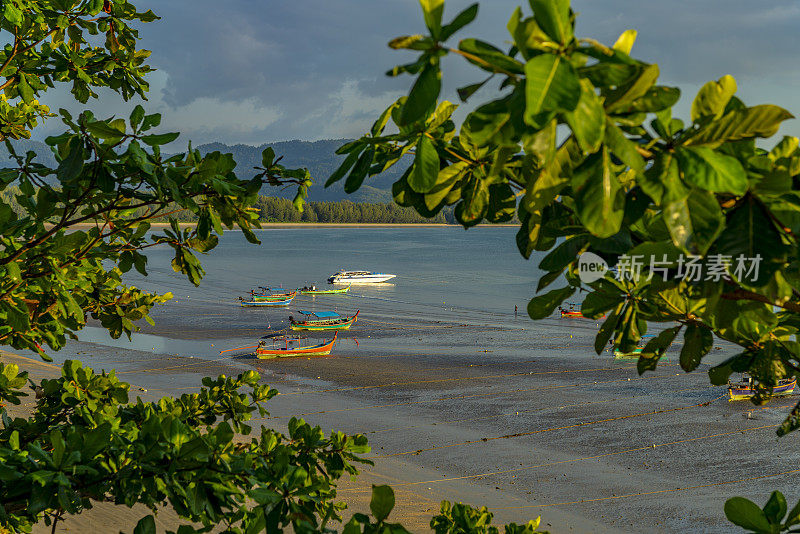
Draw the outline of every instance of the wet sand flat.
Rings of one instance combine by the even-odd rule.
[[[184,354],[117,348],[98,343],[73,343],[56,358],[76,357],[98,368],[115,367],[122,378],[133,383],[133,393],[148,398],[196,391],[202,376],[255,369],[282,394],[269,402],[270,417],[258,422],[283,430],[293,415],[330,430],[365,434],[370,440],[375,467],[368,467],[357,482],[342,481],[340,495],[355,510],[366,511],[371,483],[391,483],[399,495],[397,513],[416,532],[425,531],[442,498],[490,506],[498,522],[522,522],[542,514],[543,525],[555,532],[622,532],[679,531],[689,522],[698,530],[723,533],[729,529],[721,510],[727,497],[740,494],[763,502],[773,488],[783,490],[791,501],[796,473],[773,476],[797,468],[797,435],[776,440],[774,431],[795,399],[778,399],[765,408],[725,400],[725,388],[710,386],[705,372],[683,373],[676,363],[677,352],[669,354],[656,372],[638,376],[633,361],[614,360],[607,351],[597,357],[592,348],[596,323],[578,319],[553,319],[535,323],[520,317],[504,325],[467,323],[449,318],[428,321],[388,318],[378,309],[361,313],[366,319],[341,337],[331,357],[258,360],[246,354],[219,355],[219,350],[258,331],[264,317],[247,311],[226,330],[227,339],[216,339],[193,322],[189,300],[177,301],[161,308],[151,334],[180,331],[183,339],[173,338],[174,347],[187,346]]]

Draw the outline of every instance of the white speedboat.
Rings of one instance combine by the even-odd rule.
[[[378,283],[387,281],[396,277],[394,274],[378,273],[374,273],[366,271],[346,271],[342,270],[328,278],[328,283]]]

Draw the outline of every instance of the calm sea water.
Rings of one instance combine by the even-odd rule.
[[[188,296],[201,300],[235,299],[251,288],[261,286],[301,287],[312,283],[325,289],[330,288],[325,279],[340,269],[394,273],[398,277],[385,284],[354,285],[350,292],[353,297],[383,302],[399,313],[431,315],[437,313],[493,316],[513,314],[515,304],[523,315],[528,301],[534,294],[537,282],[542,273],[536,268],[539,258],[525,260],[518,252],[515,242],[516,228],[500,227],[473,228],[467,231],[453,227],[397,228],[322,228],[265,230],[257,232],[261,245],[252,245],[238,232],[225,233],[217,248],[200,258],[207,275],[198,289],[171,271],[172,249],[151,250],[147,278],[131,277],[136,285],[160,291],[171,290],[178,297]],[[326,300],[338,304],[343,301]]]

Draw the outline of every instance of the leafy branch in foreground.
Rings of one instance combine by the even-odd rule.
[[[741,497],[735,497],[727,500],[724,507],[725,514],[729,521],[751,532],[759,534],[777,534],[783,532],[795,533],[800,532],[800,502],[787,514],[787,505],[784,495],[778,491],[774,491],[763,508],[759,508],[756,504],[749,500]]]
[[[672,109],[680,97],[680,89],[657,84],[659,68],[630,56],[637,32],[628,29],[611,47],[574,34],[575,17],[568,0],[531,0],[532,17],[517,8],[507,24],[512,44],[505,49],[475,38],[462,38],[456,46],[445,43],[477,15],[477,3],[444,24],[442,1],[421,1],[428,34],[398,37],[388,45],[418,53],[416,61],[393,68],[388,75],[410,74],[417,76],[408,94],[395,102],[378,118],[368,134],[337,149],[346,158],[326,184],[345,179],[345,190],[356,191],[366,179],[397,163],[404,154],[414,153],[414,164],[393,186],[394,200],[430,218],[451,205],[462,226],[508,221],[516,211],[521,222],[516,242],[524,258],[539,250],[548,252],[538,264],[547,274],[539,281],[538,292],[551,285],[563,286],[531,299],[528,310],[533,319],[545,318],[577,291],[586,292],[581,312],[592,319],[607,315],[594,344],[598,354],[612,341],[616,350],[633,351],[652,322],[667,327],[645,346],[638,364],[640,374],[652,370],[680,332],[685,336],[680,362],[686,372],[696,369],[714,345],[714,336],[738,344],[742,352],[709,370],[712,384],[724,384],[732,372],[748,371],[759,385],[753,402],[766,402],[778,381],[800,372],[800,344],[794,338],[800,327],[800,151],[798,138],[785,137],[767,151],[755,142],[774,135],[783,121],[794,117],[786,110],[770,104],[748,106],[734,95],[738,86],[730,75],[705,84],[694,99],[689,122],[673,117]],[[498,93],[469,112],[458,131],[451,117],[456,105],[440,100],[442,59],[455,54],[478,69],[482,78],[458,91],[464,101],[491,82],[497,82]],[[581,280],[579,258],[589,252],[612,268],[600,279]],[[781,435],[800,427],[800,404],[777,431]],[[687,276],[690,264],[706,268],[706,277]],[[383,134],[390,120],[396,133]]]
[[[75,120],[64,109],[61,113],[69,131],[48,139],[59,165],[52,169],[35,162],[35,154],[19,155],[9,141],[5,142],[17,166],[0,170],[0,190],[16,183],[20,192],[15,198],[20,215],[6,203],[0,205],[0,315],[6,319],[0,329],[0,343],[41,352],[44,343],[56,350],[92,316],[116,337],[136,329],[135,322],[147,317],[151,306],[169,299],[123,284],[122,275],[133,267],[145,276],[147,259],[142,250],[166,243],[176,251],[171,265],[197,285],[204,273],[194,252],[204,253],[214,248],[223,229],[238,226],[250,242],[259,243],[251,228],[259,228],[258,214],[247,208],[255,204],[263,183],[297,182],[302,189],[295,204],[301,204],[310,180],[305,169],[289,171],[276,164],[270,148],[264,152],[264,166],[251,180],[241,180],[232,172],[236,164],[230,155],[215,152],[202,156],[195,150],[164,157],[160,145],[176,140],[178,133],[150,134],[150,130],[161,122],[158,114],[148,115],[137,105],[127,123],[122,119],[97,120],[87,111]],[[198,218],[195,229],[180,229],[172,216],[176,210],[191,212]],[[168,216],[173,225],[162,233],[150,232],[150,219]],[[118,266],[106,269],[103,262],[111,259]]]
[[[129,384],[119,381],[113,372],[96,374],[76,361],[65,361],[60,378],[39,382],[35,409],[29,418],[10,418],[5,408],[0,408],[3,420],[0,435],[0,522],[18,531],[26,531],[44,515],[47,524],[92,507],[94,502],[112,502],[130,507],[139,502],[154,510],[169,504],[183,519],[201,524],[201,529],[183,525],[177,532],[207,532],[220,523],[227,526],[226,532],[277,532],[291,524],[295,533],[328,531],[326,524],[337,519],[343,506],[335,502],[336,492],[334,481],[345,474],[356,475],[355,463],[370,463],[357,455],[370,451],[365,436],[328,435],[299,419],[290,419],[288,436],[262,426],[254,436],[248,422],[254,414],[263,417],[269,414],[262,404],[278,393],[268,386],[259,384],[259,375],[251,370],[235,378],[204,379],[200,393],[164,398],[154,403],[128,402]],[[0,365],[0,400],[17,404],[27,376],[12,365]],[[139,524],[152,523],[150,515]]]
[[[97,374],[79,362],[66,360],[59,378],[29,383],[36,392],[35,407],[30,417],[10,417],[4,403],[19,405],[28,376],[14,365],[0,364],[0,524],[23,533],[43,518],[48,525],[54,525],[66,516],[81,513],[101,501],[130,507],[141,503],[154,512],[168,505],[184,520],[201,526],[184,524],[177,528],[177,534],[208,532],[222,524],[228,533],[281,532],[288,527],[295,533],[336,532],[331,523],[340,522],[344,503],[337,502],[336,481],[344,475],[356,476],[358,463],[372,464],[359,456],[370,451],[366,437],[333,432],[327,436],[301,419],[292,418],[288,423],[288,436],[262,425],[255,434],[248,420],[269,415],[263,404],[278,393],[262,383],[257,372],[249,371],[236,377],[205,378],[199,393],[162,398],[156,402],[129,401],[130,386],[111,373]],[[438,533],[496,533],[487,510],[443,502],[441,514],[433,518],[430,526]],[[374,517],[356,513],[344,527],[344,533],[408,533],[401,525],[385,521],[395,504],[393,491],[387,486],[375,486],[370,507]],[[155,519],[150,514],[140,520],[134,532],[155,533]],[[523,526],[507,525],[506,534],[535,533],[538,520]]]

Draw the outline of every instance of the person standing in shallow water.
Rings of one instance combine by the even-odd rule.
[[[518,313],[518,307],[519,306],[515,305],[515,311],[514,309],[515,318],[517,317]]]

